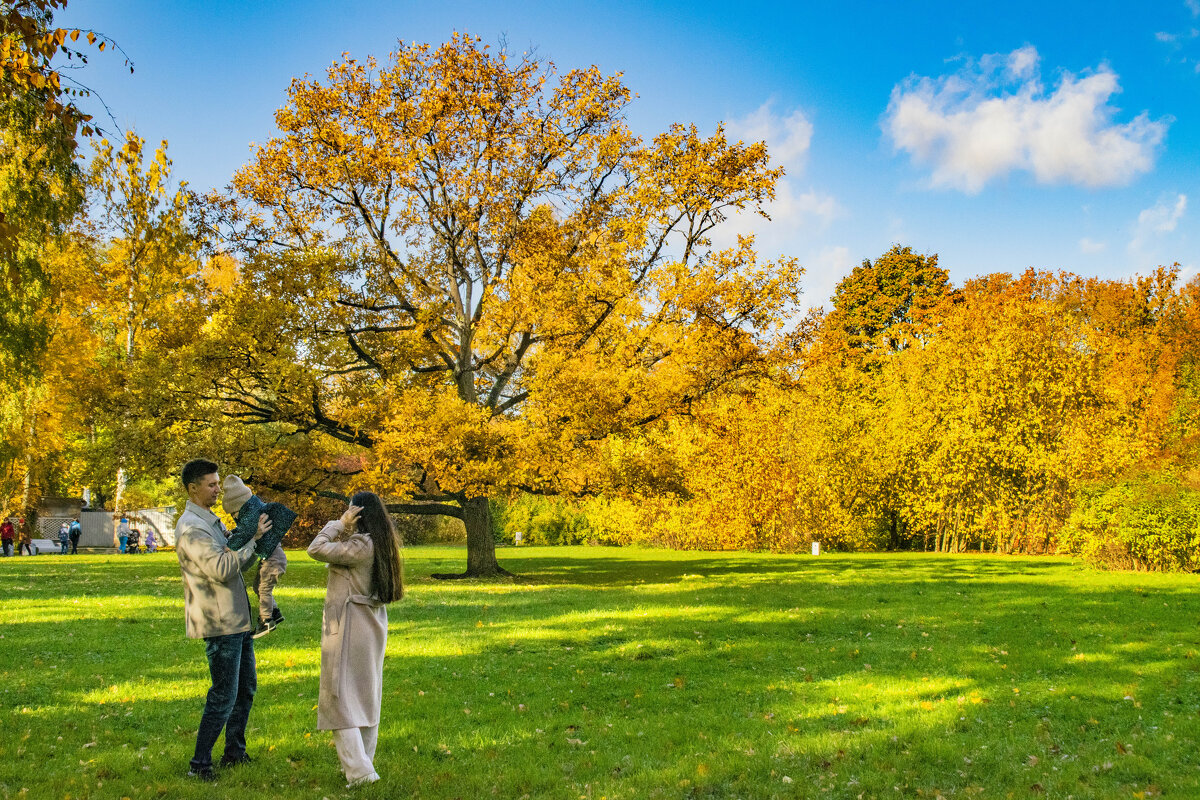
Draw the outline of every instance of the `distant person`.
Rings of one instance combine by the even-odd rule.
[[[138,528],[133,528],[130,532],[127,552],[135,554],[140,552],[140,540],[141,534]]]
[[[127,547],[130,529],[129,521],[127,517],[122,516],[119,521],[118,530],[119,552],[124,554],[127,550]]]
[[[279,503],[268,503],[252,493],[239,476],[229,475],[224,479],[222,505],[224,510],[232,516],[235,522],[235,530],[229,539],[235,544],[249,534],[259,514],[266,513],[272,521],[271,536],[263,540],[255,550],[262,559],[249,582],[258,599],[258,621],[253,634],[254,638],[260,638],[274,630],[285,619],[274,598],[274,589],[287,567],[287,559],[279,541],[296,518],[296,513]],[[271,541],[277,542],[271,547]]]
[[[78,544],[82,534],[80,520],[77,518],[70,523],[69,530],[69,536],[72,554],[78,554]]]
[[[227,529],[211,511],[222,489],[217,464],[201,458],[186,462],[180,475],[189,499],[175,529],[176,551],[183,578],[185,601],[185,627],[188,638],[203,638],[211,679],[188,776],[205,781],[215,781],[211,752],[223,729],[226,741],[220,767],[251,763],[246,750],[245,732],[257,685],[250,606],[241,572],[254,556],[256,541],[271,529],[271,522],[265,514],[260,515],[255,536],[236,551],[227,548]]]
[[[331,730],[341,766],[350,787],[377,781],[380,777],[373,766],[380,718],[383,661],[387,637],[387,604],[402,598],[403,588],[400,543],[386,509],[377,494],[361,491],[353,496],[349,507],[339,520],[329,522],[307,548],[311,558],[328,563],[327,588],[323,613],[318,708],[318,730]]]
[[[29,555],[33,555],[32,550],[32,541],[25,524],[25,520],[21,518],[18,523],[19,535],[18,554],[24,553]]]
[[[148,529],[145,538],[145,548],[147,553],[155,553],[157,549],[157,540],[153,529]]]
[[[13,557],[13,545],[15,530],[10,518],[5,518],[0,525],[0,543],[2,546],[3,557]]]
[[[65,522],[61,524],[58,536],[60,547],[60,554],[68,554],[69,538],[69,524]]]

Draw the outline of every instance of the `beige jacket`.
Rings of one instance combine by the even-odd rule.
[[[185,602],[185,627],[188,638],[203,638],[251,631],[251,616],[249,603],[241,572],[254,556],[255,541],[251,540],[240,550],[234,551],[227,548],[227,532],[220,520],[209,510],[188,501],[175,527],[176,551],[183,577]]]
[[[382,688],[382,672],[387,636],[387,607],[371,594],[371,571],[374,557],[372,541],[368,535],[356,532],[345,534],[341,521],[332,521],[326,525],[309,546],[308,553],[313,559],[328,563],[327,587],[323,616],[318,711],[318,729],[327,730],[379,725]]]

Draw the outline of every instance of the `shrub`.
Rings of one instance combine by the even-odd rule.
[[[508,498],[492,498],[491,511],[493,535],[498,544],[515,544],[515,533],[522,532],[523,543],[532,545],[627,544],[633,540],[628,533],[638,513],[632,505],[600,498],[579,500],[521,494]]]
[[[1200,568],[1200,491],[1187,485],[1171,472],[1141,473],[1113,484],[1096,485],[1083,492],[1059,539],[1059,551],[1080,555],[1095,565],[1108,568],[1165,571],[1194,571]]]
[[[453,517],[395,514],[392,519],[402,542],[406,545],[447,544],[458,544],[466,541],[466,534],[463,522]]]

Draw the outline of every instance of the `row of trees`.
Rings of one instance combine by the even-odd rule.
[[[934,258],[896,248],[842,281],[829,314],[797,315],[802,270],[792,258],[761,263],[749,238],[723,251],[712,246],[711,233],[730,212],[761,209],[779,177],[764,147],[678,125],[646,142],[622,118],[630,94],[618,78],[493,52],[472,38],[457,37],[441,47],[403,46],[384,64],[345,58],[319,80],[295,80],[271,138],[223,191],[202,198],[172,184],[165,141],[152,155],[136,135],[100,146],[89,170],[62,160],[62,211],[44,211],[26,250],[45,269],[45,293],[24,312],[40,336],[9,362],[0,489],[9,508],[33,506],[41,494],[87,486],[119,509],[165,488],[181,460],[201,453],[317,515],[361,485],[385,493],[399,512],[456,516],[467,527],[469,575],[497,575],[491,497],[556,495],[583,499],[608,540],[647,539],[676,546],[793,548],[815,538],[841,546],[1052,550],[1084,482],[1117,476],[1186,437],[1195,426],[1189,382],[1196,338],[1197,286],[1177,287],[1171,270],[1135,283],[1038,274],[990,276],[955,288]],[[9,123],[2,141],[38,152],[35,130]]]
[[[1035,272],[989,275],[953,289],[935,259],[896,247],[873,263],[866,262],[839,285],[832,312],[817,319],[775,381],[757,383],[750,394],[711,405],[675,435],[676,471],[699,521],[688,543],[791,548],[809,537],[847,548],[920,548],[944,551],[1043,552],[1087,550],[1096,556],[1109,529],[1062,535],[1080,500],[1137,471],[1180,476],[1182,488],[1199,489],[1195,440],[1200,428],[1196,367],[1200,362],[1200,280],[1178,287],[1174,268],[1132,281],[1107,281]],[[1200,554],[1200,514],[1184,525],[1187,549]],[[1126,565],[1160,565],[1166,562],[1125,549]]]
[[[1197,568],[1200,562],[1200,280],[1180,287],[1175,269],[1161,269],[1143,280],[1105,281],[1062,274],[991,275],[954,288],[934,258],[897,247],[858,268],[838,286],[831,313],[814,314],[767,375],[748,381],[668,425],[610,443],[604,464],[631,503],[607,497],[575,504],[523,499],[503,509],[499,536],[545,542],[636,542],[707,548],[805,549],[813,539],[835,548],[1081,554],[1100,564],[1128,568]]]

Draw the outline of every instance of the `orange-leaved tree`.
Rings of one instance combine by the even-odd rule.
[[[711,247],[710,232],[733,210],[761,208],[782,171],[770,167],[765,144],[728,141],[722,129],[703,137],[694,126],[676,125],[647,143],[632,133],[622,116],[631,94],[621,81],[594,68],[557,73],[553,64],[490,49],[471,37],[457,35],[443,46],[401,45],[386,64],[344,57],[320,80],[295,80],[276,119],[279,131],[236,176],[230,202],[245,246],[241,278],[215,311],[211,328],[225,332],[194,355],[213,364],[210,398],[232,420],[280,429],[280,448],[316,435],[348,448],[321,471],[320,491],[363,484],[401,501],[393,506],[409,512],[450,514],[464,520],[468,539],[467,576],[499,575],[487,496],[498,491],[589,493],[602,489],[594,462],[604,442],[670,416],[760,367],[763,352],[798,298],[801,269],[791,259],[761,265],[748,238],[721,252]]]

